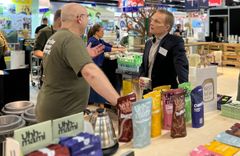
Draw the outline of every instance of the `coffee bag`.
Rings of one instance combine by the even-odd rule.
[[[134,93],[132,93],[125,96],[119,98],[118,101],[117,105],[118,113],[118,119],[119,137],[119,141],[122,142],[127,142],[131,141],[133,135],[132,120],[132,102],[135,102],[136,100],[136,94]]]
[[[182,89],[176,89],[174,90],[173,101],[173,109],[172,120],[171,133],[171,137],[175,138],[180,137],[185,137],[187,135],[186,128],[185,120],[184,116],[185,114],[185,97],[184,90]]]
[[[133,129],[133,147],[137,148],[141,148],[146,146],[150,144],[151,140],[151,122],[152,104],[152,98],[149,98],[141,100],[133,103],[132,107],[132,111]]]

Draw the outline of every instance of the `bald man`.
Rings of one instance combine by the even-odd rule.
[[[88,15],[86,9],[79,4],[73,3],[69,3],[63,6],[61,15],[62,27],[48,40],[44,49],[43,64],[44,69],[43,78],[43,85],[38,95],[36,109],[37,118],[39,122],[62,117],[81,112],[86,108],[88,101],[89,93],[90,89],[89,85],[97,92],[110,102],[112,105],[116,105],[119,96],[103,73],[93,62],[88,52],[96,55],[100,52],[102,52],[104,47],[100,46],[95,48],[86,47],[80,36],[82,36],[88,23]]]

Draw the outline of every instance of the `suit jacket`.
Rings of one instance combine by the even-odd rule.
[[[189,66],[188,61],[186,56],[186,52],[184,46],[184,42],[182,38],[178,36],[167,34],[161,41],[159,45],[158,46],[155,58],[153,65],[151,77],[152,79],[152,88],[163,85],[171,85],[172,88],[177,88],[179,83],[188,82]],[[152,44],[152,39],[151,39],[146,42],[143,56],[143,60],[142,64],[140,68],[140,76],[148,77],[148,62],[149,54]],[[160,47],[165,49],[167,50],[167,54],[165,56],[159,52]]]

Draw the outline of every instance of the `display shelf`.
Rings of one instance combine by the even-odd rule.
[[[231,66],[240,67],[240,62],[239,61],[235,61],[225,60],[221,63],[225,66],[229,66],[230,65]]]
[[[213,43],[209,44],[209,53],[213,52],[214,51],[222,51],[223,49],[223,44],[221,43],[215,43],[211,42]]]
[[[227,43],[223,44],[223,51],[226,52],[234,52],[235,53],[240,52],[240,44],[235,44],[231,43],[225,44]]]
[[[222,63],[224,66],[231,65],[236,67],[240,67],[240,44],[224,43],[223,46],[223,54],[222,59],[223,59]]]
[[[197,54],[201,53],[202,50],[206,50],[208,53],[209,49],[209,45],[213,42],[187,42],[189,43],[185,43],[185,48],[187,53],[190,54],[195,53],[199,53]],[[196,47],[195,51],[194,48],[192,47]]]

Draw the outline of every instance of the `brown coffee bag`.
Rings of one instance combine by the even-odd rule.
[[[182,89],[176,89],[174,90],[173,101],[173,108],[171,132],[171,137],[175,138],[180,137],[185,137],[187,133],[186,132],[186,127],[184,115],[185,115],[185,99],[184,90]]]
[[[127,95],[119,98],[118,101],[117,105],[118,113],[118,125],[119,131],[118,129],[119,135],[119,141],[122,142],[127,142],[131,141],[131,140],[133,136],[132,118],[132,102],[135,102],[136,100],[136,95],[135,93],[131,93]]]

